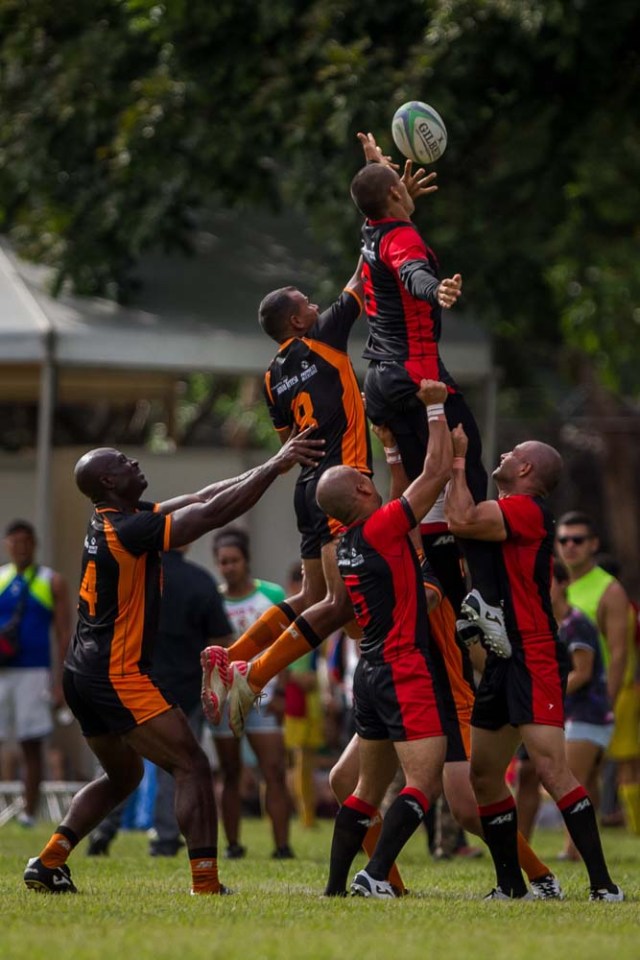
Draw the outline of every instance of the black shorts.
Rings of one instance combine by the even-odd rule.
[[[564,727],[564,699],[569,668],[568,654],[564,645],[552,638],[535,641],[514,649],[511,657],[507,659],[501,658],[492,653],[488,653],[484,672],[478,688],[471,718],[471,726],[494,731],[508,724],[517,727],[527,724],[535,724]]]
[[[400,361],[372,361],[367,371],[364,386],[367,416],[376,424],[386,424],[394,434],[401,454],[403,465],[410,481],[422,473],[428,440],[428,422],[424,405],[415,397],[419,385]],[[444,407],[447,423],[451,429],[461,423],[469,440],[466,462],[467,483],[476,503],[487,498],[487,474],[481,461],[482,451],[480,434],[476,421],[462,394],[457,390],[448,394]],[[432,377],[450,379],[442,367],[439,373],[435,370]]]
[[[66,702],[79,723],[84,736],[88,738],[110,734],[124,734],[148,720],[165,712],[174,706],[170,698],[163,693],[147,675],[139,674],[115,678],[108,678],[77,673],[65,667],[63,674],[63,689]]]
[[[301,535],[300,559],[318,559],[321,555],[321,548],[326,544],[332,541],[343,525],[326,515],[316,503],[316,490],[319,477],[314,477],[304,482],[298,482],[295,487],[294,498],[294,506],[298,529]]]
[[[429,657],[421,650],[415,649],[391,662],[373,663],[361,657],[355,672],[353,686],[355,722],[357,735],[366,740],[408,741],[455,734],[456,720],[455,711],[443,696],[442,686],[434,684]]]

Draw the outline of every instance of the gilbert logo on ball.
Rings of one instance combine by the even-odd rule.
[[[428,104],[418,101],[411,101],[404,104],[396,110],[392,122],[392,134],[394,142],[403,155],[414,162],[423,164],[433,163],[443,155],[447,144],[447,132],[444,122],[436,110]]]

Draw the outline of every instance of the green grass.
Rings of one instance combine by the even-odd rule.
[[[425,853],[424,833],[413,838],[400,862],[412,896],[393,902],[321,899],[332,825],[324,821],[316,831],[303,831],[294,824],[295,861],[279,862],[270,860],[271,843],[266,823],[246,820],[242,835],[250,853],[245,861],[222,862],[221,876],[237,893],[229,898],[190,897],[187,857],[151,859],[147,854],[147,838],[141,834],[121,833],[108,858],[85,858],[83,843],[69,861],[79,896],[42,896],[24,889],[21,877],[27,857],[38,853],[50,831],[46,824],[28,832],[12,823],[0,830],[0,956],[2,960],[68,958],[72,960],[187,960],[205,958],[228,960],[260,960],[314,958],[321,960],[445,960],[529,960],[533,956],[586,960],[636,960],[640,954],[640,841],[614,829],[605,833],[604,842],[613,875],[628,895],[623,904],[589,904],[586,875],[581,865],[558,864],[557,871],[568,897],[565,902],[485,903],[477,899],[494,885],[490,859],[435,864]],[[562,844],[558,831],[539,831],[535,841],[538,852],[550,860]]]

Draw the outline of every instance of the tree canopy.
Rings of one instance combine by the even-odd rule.
[[[639,170],[640,166],[640,7],[627,0],[401,0],[389,5],[370,0],[107,0],[5,0],[0,7],[0,226],[24,254],[54,264],[58,287],[68,282],[79,292],[128,299],[136,259],[149,247],[188,248],[195,215],[212,204],[296,206],[310,217],[337,257],[353,259],[359,219],[348,198],[348,182],[361,161],[356,131],[371,130],[390,149],[390,119],[397,105],[412,98],[431,102],[445,119],[449,134],[448,150],[437,166],[440,192],[425,202],[417,217],[448,271],[461,271],[469,304],[497,335],[510,377],[521,383],[531,359],[550,365],[551,350],[564,346],[587,356],[603,382],[637,396],[635,372],[640,356]]]

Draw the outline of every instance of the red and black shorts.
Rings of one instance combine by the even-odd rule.
[[[107,677],[77,673],[65,667],[63,674],[63,689],[66,702],[79,723],[83,734],[87,738],[111,734],[124,734],[145,722],[173,708],[174,704],[147,675],[141,673],[115,677]]]
[[[489,730],[498,730],[508,724],[517,727],[527,724],[535,724],[564,727],[564,699],[569,668],[568,652],[563,644],[550,637],[532,641],[521,646],[515,646],[511,657],[507,659],[501,658],[492,653],[488,654],[484,672],[478,688],[471,719],[472,726]]]
[[[321,555],[321,550],[324,545],[331,542],[344,525],[327,516],[316,503],[316,490],[319,477],[313,477],[308,480],[296,484],[294,495],[294,506],[298,529],[301,535],[301,542],[300,553],[301,559],[318,559]]]
[[[443,691],[442,685],[433,680],[430,658],[424,651],[416,648],[393,661],[372,663],[362,656],[355,670],[353,689],[355,725],[357,734],[364,740],[411,741],[455,734],[456,724],[455,711]]]

